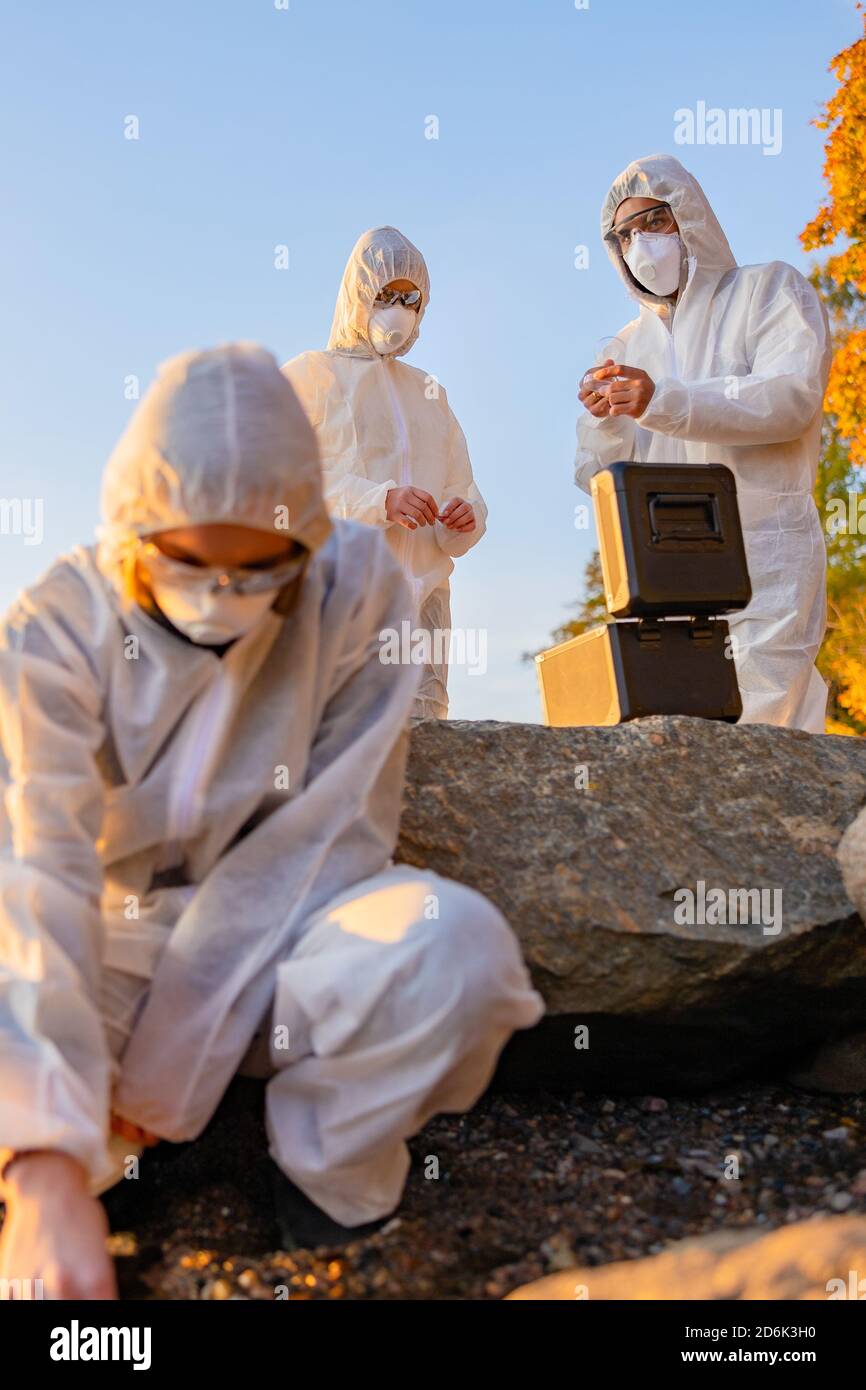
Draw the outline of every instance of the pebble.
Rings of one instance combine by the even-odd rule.
[[[227,1300],[231,1298],[234,1292],[231,1282],[225,1279],[220,1278],[207,1281],[202,1289],[200,1296],[202,1300]]]
[[[138,1253],[138,1243],[136,1237],[133,1233],[124,1231],[115,1233],[109,1236],[106,1243],[109,1253],[114,1257],[132,1257]]]
[[[546,1260],[548,1269],[552,1271],[567,1269],[575,1265],[577,1261],[573,1246],[567,1237],[561,1232],[552,1235],[541,1243],[540,1249]]]
[[[833,1211],[838,1212],[846,1211],[854,1204],[854,1198],[849,1192],[842,1192],[838,1193],[834,1193],[830,1199],[830,1206]]]
[[[822,1136],[827,1142],[847,1142],[851,1137],[849,1129],[845,1126],[839,1126],[835,1128],[823,1131]]]

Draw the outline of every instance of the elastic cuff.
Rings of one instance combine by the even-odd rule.
[[[676,435],[683,431],[688,422],[689,410],[689,397],[688,390],[682,382],[673,378],[663,378],[656,384],[654,393],[643,415],[638,418],[636,423],[654,432]]]
[[[393,480],[389,480],[382,485],[381,500],[377,508],[379,523],[385,527],[393,526],[396,523],[389,519],[386,514],[386,500],[389,492],[397,488],[399,484]]]

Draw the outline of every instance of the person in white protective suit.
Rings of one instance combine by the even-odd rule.
[[[409,614],[408,583],[376,531],[326,515],[315,435],[273,357],[254,345],[241,344],[177,357],[164,365],[106,466],[100,543],[71,551],[16,600],[0,628],[0,1180],[8,1211],[0,1245],[0,1277],[43,1277],[47,1296],[112,1297],[113,1272],[105,1251],[105,1218],[94,1194],[117,1178],[117,1158],[157,1139],[191,1140],[202,1132],[239,1066],[266,1074],[266,1122],[276,1178],[300,1197],[295,1212],[312,1211],[337,1230],[382,1218],[397,1205],[410,1163],[405,1141],[437,1110],[466,1110],[484,1089],[511,1031],[533,1025],[543,1012],[507,923],[486,898],[431,872],[391,864],[399,817],[406,735],[419,669],[379,661],[379,632]]]
[[[588,492],[593,473],[618,460],[652,463],[725,464],[735,475],[753,598],[741,613],[728,615],[743,706],[742,723],[768,723],[824,733],[827,689],[814,664],[826,628],[825,543],[813,497],[830,352],[826,314],[815,290],[797,270],[784,262],[738,266],[700,184],[671,156],[654,155],[634,161],[614,181],[602,207],[601,231],[611,259],[640,312],[617,336],[625,349],[584,376],[579,396],[586,410],[579,422],[575,481]]]
[[[340,286],[327,350],[304,352],[283,366],[317,433],[322,460],[326,504],[331,514],[383,528],[388,544],[412,583],[416,615],[415,630],[423,634],[416,650],[429,652],[413,712],[417,717],[447,717],[447,675],[451,622],[449,578],[455,558],[465,555],[485,532],[487,509],[473,478],[465,437],[437,380],[400,360],[414,346],[429,299],[429,275],[421,252],[395,228],[385,226],[364,232],[351,253]]]

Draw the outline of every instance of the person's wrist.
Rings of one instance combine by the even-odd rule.
[[[59,1187],[87,1190],[89,1185],[89,1175],[80,1161],[65,1152],[53,1150],[28,1150],[12,1154],[2,1167],[2,1188],[5,1195],[24,1197],[37,1193],[49,1187],[55,1190]]]

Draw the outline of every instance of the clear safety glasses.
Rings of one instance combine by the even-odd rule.
[[[670,207],[665,202],[636,213],[624,219],[609,231],[604,240],[609,244],[617,246],[623,251],[628,249],[632,236],[635,232],[656,233],[668,233],[676,230],[676,223]]]
[[[159,582],[185,585],[188,589],[212,593],[227,591],[242,595],[252,595],[278,590],[301,572],[308,557],[306,549],[300,547],[287,558],[264,562],[258,567],[205,567],[192,560],[183,560],[166,555],[154,542],[143,542],[138,554],[149,576]]]
[[[382,290],[376,296],[375,302],[380,305],[391,306],[398,303],[417,311],[420,307],[422,296],[420,290],[415,289],[404,292],[389,290]]]

